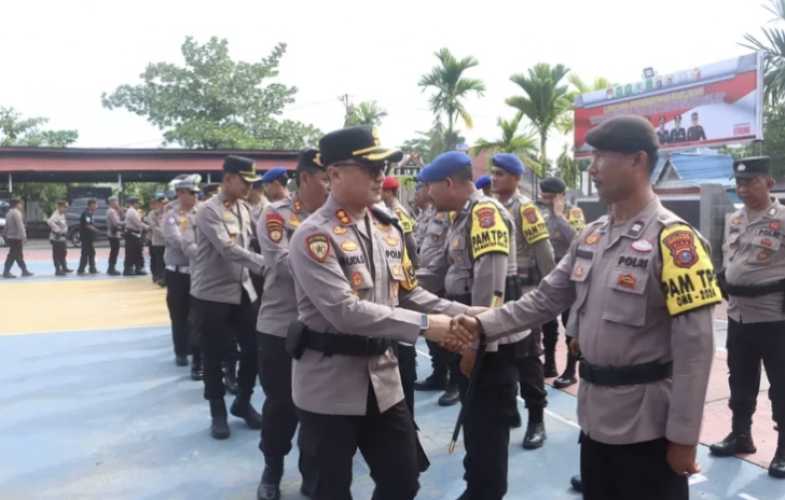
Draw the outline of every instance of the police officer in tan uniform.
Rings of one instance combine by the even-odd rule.
[[[162,215],[162,234],[165,244],[165,249],[163,257],[167,288],[166,300],[171,322],[172,336],[176,365],[181,366],[188,366],[188,355],[192,354],[191,367],[191,378],[197,380],[201,380],[201,356],[198,347],[193,346],[189,322],[190,304],[191,260],[196,257],[197,248],[195,236],[196,196],[199,191],[198,181],[192,176],[180,180],[175,186],[177,199],[168,205]]]
[[[417,268],[417,245],[415,239],[415,232],[416,228],[415,221],[399,200],[400,184],[399,180],[393,176],[387,176],[384,180],[383,185],[382,200],[386,206],[395,216],[398,220],[403,231],[408,253],[411,257],[413,263]]]
[[[650,186],[649,175],[657,161],[658,144],[654,128],[644,118],[624,116],[610,119],[587,133],[587,142],[595,148],[590,172],[601,200],[613,206],[612,214],[589,224],[572,245],[568,253],[536,289],[517,301],[470,318],[461,316],[458,322],[488,342],[543,322],[572,305],[575,341],[583,356],[580,367],[581,382],[578,397],[578,417],[581,428],[581,469],[586,500],[662,500],[689,498],[687,476],[698,471],[696,452],[713,353],[712,306],[721,300],[707,246],[699,233],[662,205]]]
[[[50,241],[52,246],[53,256],[53,261],[57,276],[64,276],[73,270],[68,268],[66,259],[67,255],[67,237],[68,227],[65,215],[68,205],[64,199],[57,202],[55,210],[47,221],[50,231]]]
[[[524,172],[524,165],[516,155],[509,153],[498,153],[492,157],[492,189],[496,196],[513,217],[513,231],[515,236],[517,252],[513,260],[514,276],[511,280],[513,285],[508,288],[507,300],[516,300],[525,292],[537,285],[554,267],[554,256],[547,226],[539,210],[533,202],[518,191],[520,179]],[[515,361],[518,367],[521,395],[525,402],[528,410],[528,422],[522,445],[524,449],[536,449],[542,447],[546,438],[544,419],[544,409],[547,404],[547,394],[545,390],[545,368],[540,358],[542,336],[540,328],[534,328],[531,333],[524,341],[516,355]],[[546,367],[555,370],[552,359],[546,358]],[[556,375],[549,371],[548,376]]]
[[[547,225],[554,254],[554,260],[558,263],[566,254],[576,234],[580,229],[576,228],[565,213],[565,198],[566,184],[558,177],[548,177],[540,181],[540,199],[538,205]],[[555,359],[555,351],[558,340],[558,324],[557,319],[543,324],[543,343],[545,354],[545,377],[552,377],[557,375]],[[567,349],[567,361],[564,372],[552,382],[555,388],[563,388],[577,383],[575,371],[577,358]],[[567,328],[569,309],[561,314],[563,327]],[[569,337],[565,335],[565,339],[569,347]]]
[[[204,365],[204,397],[210,402],[211,434],[215,439],[226,439],[230,435],[224,398],[225,390],[221,365],[235,347],[235,335],[241,351],[240,356],[238,382],[239,390],[230,410],[233,415],[243,419],[251,429],[261,429],[261,417],[250,402],[257,374],[257,350],[255,332],[257,295],[248,273],[262,274],[265,262],[262,256],[249,250],[253,230],[250,209],[245,200],[252,183],[258,180],[254,162],[246,157],[228,156],[224,159],[221,191],[199,207],[196,215],[197,239],[197,252],[193,264],[190,291],[200,327],[201,349]]]
[[[397,359],[392,348],[395,340],[413,344],[422,333],[431,340],[444,341],[452,337],[449,317],[442,314],[427,315],[423,312],[456,314],[466,310],[466,306],[445,301],[417,286],[399,229],[387,214],[368,207],[380,202],[385,161],[399,161],[402,153],[382,147],[374,130],[369,127],[351,127],[327,134],[320,141],[320,162],[327,167],[331,191],[326,203],[302,223],[289,242],[289,261],[294,276],[299,320],[287,334],[290,354],[295,358],[292,371],[293,400],[299,412],[302,446],[314,460],[318,473],[313,499],[351,499],[352,458],[359,447],[376,484],[373,499],[413,499],[419,488],[418,477],[421,466],[414,423],[404,401]]]
[[[317,162],[318,151],[312,149],[301,152],[297,167],[297,192],[286,199],[269,203],[259,218],[257,229],[262,253],[268,265],[266,279],[257,321],[258,367],[265,399],[262,411],[261,437],[259,446],[264,456],[265,466],[257,492],[258,500],[272,500],[280,497],[280,483],[284,468],[284,458],[291,449],[292,441],[298,422],[292,395],[291,358],[285,349],[286,334],[291,323],[297,320],[297,303],[292,275],[289,266],[289,242],[294,232],[306,218],[324,203],[329,189],[327,175],[323,166]],[[301,489],[308,497],[312,490],[314,477],[305,451],[301,449],[299,467],[304,480]]]
[[[754,453],[756,449],[751,436],[751,424],[760,388],[761,360],[770,383],[769,397],[772,405],[773,419],[779,430],[777,450],[769,468],[769,476],[785,479],[785,245],[782,238],[785,233],[785,207],[769,193],[775,182],[770,174],[769,157],[756,157],[734,161],[734,170],[738,194],[745,206],[727,216],[725,224],[723,273],[721,282],[729,300],[728,307],[727,358],[730,392],[729,405],[733,414],[732,431],[724,440],[711,446],[711,453],[717,456],[730,456],[740,453]]]
[[[144,232],[149,229],[149,226],[143,222],[138,209],[139,199],[135,197],[129,197],[127,200],[128,206],[125,216],[124,230],[125,242],[124,276],[141,275],[147,274],[144,270],[143,241]]]
[[[110,246],[110,251],[108,261],[108,267],[107,274],[113,276],[117,276],[121,274],[116,268],[120,246],[120,239],[123,234],[123,212],[118,202],[118,198],[113,196],[108,199],[109,207],[106,214],[107,222],[107,234]]]
[[[4,234],[9,250],[5,260],[3,278],[16,278],[10,271],[14,263],[18,265],[22,271],[22,276],[25,277],[33,276],[33,273],[29,272],[25,263],[23,253],[23,246],[27,239],[27,234],[22,211],[24,207],[23,201],[17,197],[10,200],[10,209],[6,215],[6,223]]]
[[[444,278],[445,297],[472,306],[498,306],[504,302],[507,287],[516,272],[516,243],[513,237],[513,219],[501,203],[477,190],[472,179],[471,159],[465,153],[453,151],[440,155],[421,172],[421,179],[428,184],[429,193],[439,210],[455,210],[455,216],[449,228],[444,258],[447,262]],[[472,361],[478,355],[470,349],[462,353],[460,363],[463,376],[458,376],[463,401],[465,457],[464,461],[466,489],[460,499],[490,500],[503,498],[507,488],[508,451],[510,428],[520,425],[516,399],[517,359],[524,354],[526,332],[507,338],[501,344],[495,343],[486,347],[479,373],[472,374],[465,367],[467,360]],[[474,396],[469,399],[468,380],[470,374],[476,386],[473,390]]]
[[[165,273],[164,254],[166,246],[163,234],[163,215],[167,200],[163,193],[158,193],[153,201],[151,201],[151,208],[144,219],[149,228],[150,240],[149,248],[151,277],[153,282],[161,286],[165,286]]]

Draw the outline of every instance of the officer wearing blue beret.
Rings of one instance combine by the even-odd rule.
[[[492,156],[492,188],[498,199],[512,215],[514,222],[514,230],[517,252],[513,266],[516,270],[507,300],[516,300],[524,293],[534,288],[555,266],[553,251],[549,238],[549,232],[542,214],[533,202],[519,192],[518,187],[525,168],[518,156],[510,153],[500,153]],[[518,368],[521,393],[528,410],[528,423],[522,445],[526,449],[535,449],[542,446],[546,438],[544,423],[544,408],[547,404],[544,380],[545,370],[540,358],[541,352],[541,328],[534,328],[516,357],[516,364]]]
[[[482,190],[485,195],[491,196],[491,177],[488,175],[483,175],[476,180],[475,185],[477,189]]]
[[[269,202],[274,202],[283,200],[288,198],[289,194],[286,186],[288,170],[284,167],[278,166],[272,168],[262,176],[261,181],[265,195]]]

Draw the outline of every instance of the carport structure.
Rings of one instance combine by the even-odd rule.
[[[200,173],[204,182],[218,182],[222,175],[222,161],[225,156],[232,154],[245,156],[255,160],[257,169],[262,172],[276,166],[281,166],[290,170],[295,170],[298,151],[285,150],[210,150],[186,149],[57,148],[33,148],[13,147],[0,149],[0,183],[11,193],[15,182],[52,182],[69,183],[74,182],[117,183],[122,187],[123,182],[167,182],[179,174],[190,173]]]

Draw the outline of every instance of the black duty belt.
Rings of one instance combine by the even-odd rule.
[[[672,362],[663,363],[659,362],[653,362],[635,365],[623,366],[619,367],[594,365],[582,359],[579,366],[580,378],[595,385],[606,386],[617,386],[634,385],[652,383],[672,377]]]
[[[725,285],[725,291],[730,295],[742,297],[756,297],[773,293],[781,292],[785,291],[785,280],[781,280],[773,283],[762,285],[734,285],[727,283]]]
[[[303,347],[323,353],[328,356],[336,354],[352,356],[377,356],[383,354],[395,343],[389,339],[384,338],[368,337],[357,335],[325,333],[313,331],[305,327],[302,332],[303,336]]]

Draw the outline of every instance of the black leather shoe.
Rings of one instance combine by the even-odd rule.
[[[522,444],[522,448],[529,450],[537,449],[542,447],[546,439],[546,434],[544,424],[543,422],[534,423],[530,422],[527,426],[526,432]]]
[[[141,276],[146,276],[148,273],[146,271],[142,270],[137,270],[134,274],[134,275]]]
[[[96,269],[92,269],[88,272],[91,274],[99,274],[99,271]]]
[[[74,271],[73,269],[65,268],[64,271],[66,273],[73,273]]]
[[[22,272],[22,277],[30,277],[34,276],[34,273],[30,272],[26,270]]]
[[[580,475],[576,475],[571,477],[570,482],[571,486],[574,490],[578,492],[583,492],[582,479]]]
[[[559,374],[556,367],[555,360],[552,356],[547,356],[544,365],[544,377],[547,378],[557,377]]]
[[[438,405],[445,407],[452,406],[456,404],[460,401],[460,392],[458,386],[449,386],[442,396],[438,400]]]
[[[280,490],[280,479],[282,474],[282,470],[278,473],[270,467],[266,466],[263,472],[257,491],[257,500],[279,500],[281,495]]]
[[[55,273],[56,276],[66,276],[66,275],[65,271],[59,270],[58,269]]]
[[[121,275],[121,273],[114,269],[110,269],[107,271],[107,275],[113,276],[117,276]]]
[[[564,373],[553,381],[553,388],[560,389],[568,387],[578,382],[574,374],[568,374]]]
[[[176,354],[175,361],[176,366],[180,366],[180,367],[184,366],[188,366],[188,361],[187,356],[177,355]]]
[[[3,278],[10,279],[16,278],[16,276],[9,272],[7,272],[3,274]]]
[[[193,381],[199,381],[203,379],[203,371],[202,367],[201,362],[192,362],[191,367],[191,372],[190,376]]]
[[[431,375],[421,382],[417,380],[414,384],[414,389],[418,391],[444,391],[447,387],[447,382],[446,377],[437,375],[432,373]]]
[[[756,448],[749,432],[741,433],[731,432],[721,441],[710,446],[710,453],[715,456],[724,457],[733,456],[737,454],[750,454],[756,452]]]
[[[262,418],[260,414],[255,410],[250,402],[250,396],[246,397],[238,396],[234,401],[230,408],[230,413],[235,416],[243,419],[248,427],[252,429],[261,429]]]
[[[303,478],[300,488],[300,493],[307,498],[311,498],[315,495],[316,491],[316,485],[313,481],[309,481]]]
[[[778,450],[770,464],[768,471],[768,474],[772,477],[779,479],[785,479],[785,452],[781,452]]]

